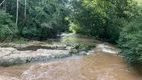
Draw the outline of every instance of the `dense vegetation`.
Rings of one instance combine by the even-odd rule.
[[[35,0],[0,0],[0,41],[10,40],[17,37],[21,37],[30,39],[45,40],[48,38],[52,38],[63,32],[68,31],[68,29],[72,32],[90,36],[95,36],[96,38],[115,43],[118,43],[120,47],[122,50],[122,54],[128,63],[132,65],[142,65],[142,2],[139,0]]]
[[[56,37],[57,34],[59,34],[64,31],[67,30],[68,26],[68,21],[64,18],[68,15],[68,11],[66,7],[65,8],[67,1],[63,0],[57,1],[59,0],[35,0],[6,0],[1,6],[2,10],[6,11],[5,12],[5,16],[7,16],[9,13],[12,18],[12,21],[16,23],[18,31],[18,33],[17,31],[18,36],[28,38],[36,39],[40,40],[44,40],[44,39],[52,37]],[[0,16],[5,18],[0,18],[1,19],[8,18],[1,15]],[[11,26],[7,25],[5,25],[9,27]],[[18,8],[18,10],[15,8],[19,7]],[[0,1],[1,3],[3,0]],[[19,6],[15,5],[18,4]],[[17,3],[15,2],[18,1]],[[18,11],[18,13],[16,12]],[[10,22],[9,24],[11,24]],[[3,28],[5,28],[4,26]]]
[[[4,11],[0,11],[0,41],[2,42],[9,39],[14,37],[15,35],[16,37],[17,29],[13,21],[11,20],[12,16]]]
[[[73,0],[72,3],[73,7],[71,17],[71,23],[70,30],[74,31],[74,32],[97,37],[111,42],[116,42],[118,40],[120,33],[122,27],[124,22],[129,20],[139,14],[138,11],[140,11],[138,7],[137,9],[136,7],[137,3],[134,2],[130,0],[83,0],[79,1]],[[136,12],[136,9],[138,10]]]
[[[122,54],[127,61],[130,65],[134,65],[134,66],[142,68],[139,66],[142,66],[142,16],[138,17],[138,18],[133,20],[126,25],[125,26],[122,31],[120,37],[119,42],[119,46],[122,48],[123,52]]]

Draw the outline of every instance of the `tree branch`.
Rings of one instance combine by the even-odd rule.
[[[4,0],[0,3],[0,6],[6,1]]]

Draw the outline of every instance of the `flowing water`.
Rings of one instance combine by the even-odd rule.
[[[66,35],[68,36],[61,38],[66,41],[63,42],[69,41],[70,42],[71,39],[74,42],[81,42],[92,45],[96,45],[96,48],[90,51],[87,56],[73,56],[68,58],[50,61],[37,63],[32,63],[20,65],[9,67],[0,67],[0,80],[142,80],[142,75],[139,74],[134,70],[126,65],[125,61],[119,56],[117,54],[120,50],[113,45],[108,43],[104,43],[100,41],[98,41],[84,37],[77,37],[70,35]]]

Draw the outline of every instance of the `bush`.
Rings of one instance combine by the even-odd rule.
[[[33,27],[25,27],[22,32],[23,37],[26,38],[31,39],[42,40],[46,40],[48,38],[52,38],[56,37],[57,32],[58,31],[52,28],[54,27],[49,28],[51,27],[40,27],[42,26],[38,27],[37,26]]]
[[[0,40],[1,42],[7,39],[9,40],[13,38],[16,34],[17,33],[17,29],[15,25],[15,24],[11,19],[12,16],[7,13],[4,11],[0,11]]]
[[[76,24],[72,22],[71,21],[69,28],[69,30],[73,32],[74,33],[79,33],[81,31],[81,27]]]
[[[104,33],[105,37],[107,34],[108,36],[106,39],[110,42],[114,42],[114,43],[118,41],[120,35],[121,29],[122,29],[124,25],[123,24],[127,21],[125,19],[121,18],[115,18],[111,20],[110,19],[106,33]]]
[[[131,65],[139,67],[142,66],[142,17],[140,17],[130,22],[125,26],[127,27],[124,27],[122,32],[121,33],[119,41],[119,45],[122,50],[122,55],[123,55],[125,60]]]

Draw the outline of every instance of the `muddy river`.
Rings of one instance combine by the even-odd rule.
[[[71,38],[71,40],[78,42],[80,40],[84,43],[90,44],[92,45],[96,45],[96,48],[87,53],[90,55],[82,56],[73,56],[66,58],[62,59],[58,59],[50,61],[42,62],[37,62],[20,65],[13,66],[9,67],[0,67],[0,80],[142,80],[142,75],[137,73],[137,72],[127,65],[121,56],[117,55],[117,54],[120,50],[114,45],[107,43],[90,39],[86,37],[79,37],[75,36],[73,39]],[[70,41],[70,37],[74,37],[70,34],[71,35],[67,35],[64,34],[62,39],[67,39],[66,41]],[[60,43],[60,42],[61,41],[57,42]]]

